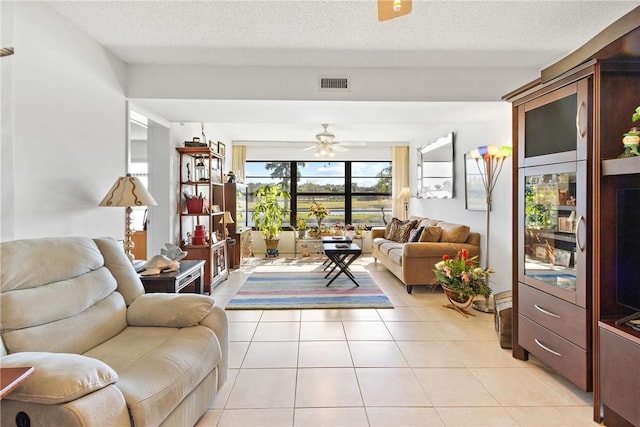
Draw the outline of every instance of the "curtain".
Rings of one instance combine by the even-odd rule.
[[[245,183],[245,172],[246,150],[246,146],[234,145],[232,149],[232,169],[236,176],[236,182],[241,183]]]
[[[399,197],[403,188],[409,187],[409,146],[392,146],[392,213],[394,217],[406,219],[404,208],[404,201]]]

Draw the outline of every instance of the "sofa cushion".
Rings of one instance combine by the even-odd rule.
[[[436,242],[440,241],[442,233],[442,228],[435,226],[430,226],[428,227],[424,227],[419,239],[420,242]]]
[[[21,352],[2,357],[2,368],[29,366],[33,366],[35,370],[28,380],[23,382],[6,398],[26,402],[46,404],[60,404],[75,400],[118,381],[118,376],[114,370],[100,360],[75,354],[40,352]]]
[[[445,222],[439,222],[438,225],[442,230],[442,234],[439,241],[443,242],[462,243],[466,241],[469,236],[470,232],[470,227],[465,225],[449,223]]]
[[[403,249],[402,247],[398,248],[397,247],[391,249],[388,254],[389,260],[394,263],[400,265],[402,265],[403,253]]]
[[[421,235],[424,229],[424,227],[419,227],[411,230],[409,235],[408,242],[419,242],[420,240]]]
[[[435,226],[441,221],[437,220],[428,218],[423,218],[418,224],[417,226],[419,227],[423,226],[427,227],[431,226]]]
[[[399,248],[402,249],[403,245],[403,243],[386,240],[386,241],[380,244],[379,247],[380,252],[386,255],[388,255],[391,250]]]
[[[384,235],[386,239],[394,241],[403,243],[408,241],[409,235],[411,230],[416,226],[417,222],[416,220],[411,220],[403,221],[399,219],[394,217],[390,224],[388,235]]]
[[[127,312],[127,321],[130,326],[152,326],[183,327],[196,326],[210,313],[214,306],[214,299],[208,296],[195,294],[183,294],[152,293],[139,296],[130,306]]]
[[[219,364],[222,357],[220,346],[216,337],[210,329],[202,326],[184,328],[150,327],[128,327],[119,335],[84,354],[104,361],[118,373],[119,379],[116,385],[122,392],[129,408],[135,425],[161,425],[168,415],[211,371],[211,367]]]

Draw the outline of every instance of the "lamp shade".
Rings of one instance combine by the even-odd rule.
[[[99,206],[106,207],[122,207],[145,206],[154,206],[158,204],[142,183],[139,178],[127,174],[116,179],[116,181],[110,189],[107,194],[99,204]]]
[[[235,222],[234,221],[229,211],[225,211],[224,214],[224,215],[220,222],[221,223],[231,224]]]
[[[399,196],[397,197],[400,199],[407,200],[409,199],[411,195],[411,191],[409,187],[403,187],[400,192]]]

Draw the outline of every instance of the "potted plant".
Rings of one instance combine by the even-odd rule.
[[[322,231],[322,222],[324,218],[330,214],[330,211],[321,204],[316,201],[315,200],[309,208],[308,217],[315,217],[317,221],[317,227],[320,232]]]
[[[281,186],[266,184],[257,190],[255,194],[258,199],[253,212],[252,219],[257,230],[261,231],[267,247],[267,257],[274,257],[278,255],[278,248],[279,236],[282,231],[282,227],[285,216],[291,211],[280,203],[281,201],[291,198],[290,193]]]
[[[442,256],[442,260],[438,262],[435,266],[434,272],[450,302],[446,307],[452,308],[465,315],[472,314],[464,310],[470,306],[475,296],[481,295],[487,298],[491,293],[491,289],[488,285],[488,275],[492,273],[491,268],[483,269],[478,266],[478,256],[470,257],[468,249],[461,249],[456,256],[452,258],[446,254]]]
[[[303,239],[305,237],[306,229],[306,222],[303,217],[298,217],[296,221],[296,227],[298,234],[299,239]]]
[[[360,238],[361,238],[363,233],[367,228],[366,224],[360,223],[356,224],[355,224],[353,228],[354,228],[355,237]]]

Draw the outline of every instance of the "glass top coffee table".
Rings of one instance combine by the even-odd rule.
[[[351,242],[349,243],[341,242],[343,243],[323,243],[323,250],[333,266],[326,275],[325,278],[329,278],[337,268],[337,272],[326,285],[327,287],[333,283],[338,276],[343,273],[357,286],[359,285],[348,267],[362,254],[362,249],[357,245]]]

